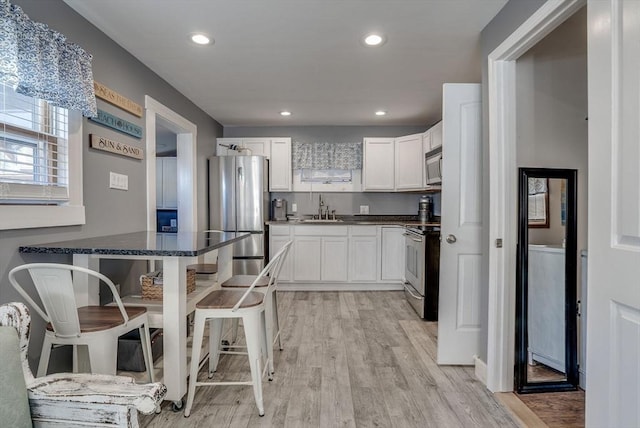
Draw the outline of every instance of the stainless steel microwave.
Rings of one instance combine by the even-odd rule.
[[[426,184],[440,184],[442,181],[442,152],[437,153],[425,155],[425,178]]]

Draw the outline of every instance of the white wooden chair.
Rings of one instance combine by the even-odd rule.
[[[278,262],[268,276],[257,280],[255,287],[256,291],[262,292],[265,296],[266,302],[265,315],[267,338],[272,338],[268,343],[268,357],[270,364],[270,374],[274,373],[273,345],[277,339],[279,349],[283,350],[280,332],[280,323],[278,311],[277,294],[277,287],[279,274],[293,241],[287,241],[283,246],[275,257],[279,258]],[[249,288],[258,277],[255,275],[234,275],[220,285],[224,289],[240,288],[244,289]],[[233,331],[232,343],[236,343],[238,325],[235,321],[232,327]],[[239,347],[233,344],[227,346],[230,348]]]
[[[268,343],[265,322],[265,296],[269,296],[269,290],[264,293],[254,291],[258,283],[269,275],[274,273],[288,250],[288,246],[282,248],[266,266],[246,290],[219,289],[214,291],[196,304],[195,317],[195,324],[189,380],[187,403],[185,409],[185,417],[189,417],[193,403],[196,387],[218,385],[252,385],[257,408],[260,416],[264,416],[264,409],[262,391],[262,379],[264,372],[261,368],[262,357],[266,356],[267,360],[264,365],[265,369],[273,367],[268,350]],[[251,381],[200,382],[197,378],[200,367],[200,357],[204,333],[205,323],[209,320],[209,377],[211,378],[217,367],[220,351],[220,342],[222,334],[222,327],[224,319],[238,319],[242,319],[251,373]],[[273,281],[268,281],[273,287]]]
[[[45,263],[33,263],[19,266],[10,271],[9,280],[12,285],[41,317],[48,323],[37,373],[39,377],[47,374],[50,353],[52,345],[73,345],[73,372],[78,372],[78,345],[86,345],[88,349],[91,371],[99,374],[116,375],[118,337],[136,328],[139,330],[144,358],[150,382],[154,382],[154,373],[146,307],[125,307],[122,303],[115,286],[111,280],[102,274],[89,269],[65,264]],[[113,296],[116,306],[90,306],[78,307],[74,291],[72,272],[76,275],[85,274],[98,278],[108,286]],[[28,271],[44,307],[40,307],[16,280],[16,275],[23,271]]]
[[[85,426],[124,427],[138,427],[138,412],[150,414],[157,410],[166,392],[166,388],[162,383],[136,384],[132,377],[86,374],[60,373],[38,378],[34,378],[30,369],[27,355],[30,329],[30,317],[27,307],[21,302],[0,305],[0,326],[16,328],[19,341],[14,352],[19,353],[25,382],[17,388],[26,386],[32,424],[37,427],[62,427]],[[14,368],[2,367],[0,370],[14,370]]]

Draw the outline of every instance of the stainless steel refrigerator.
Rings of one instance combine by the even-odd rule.
[[[233,274],[258,274],[264,266],[266,249],[265,232],[265,223],[268,219],[269,200],[268,183],[268,162],[264,156],[222,156],[209,158],[209,228],[215,230],[252,233],[250,237],[234,243]]]

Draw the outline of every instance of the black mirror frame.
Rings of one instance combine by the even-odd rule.
[[[515,388],[518,393],[526,393],[577,390],[579,382],[577,354],[577,170],[571,169],[529,168],[519,168],[519,209],[516,292],[516,306],[515,369],[514,374]],[[567,179],[566,194],[566,238],[565,261],[565,358],[566,380],[560,381],[529,382],[527,378],[528,316],[528,183],[529,177],[541,178],[562,179]]]

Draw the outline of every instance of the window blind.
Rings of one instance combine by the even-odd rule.
[[[10,86],[0,83],[0,203],[13,203],[58,204],[69,200],[68,183],[68,109],[56,107],[43,100],[16,93]]]

